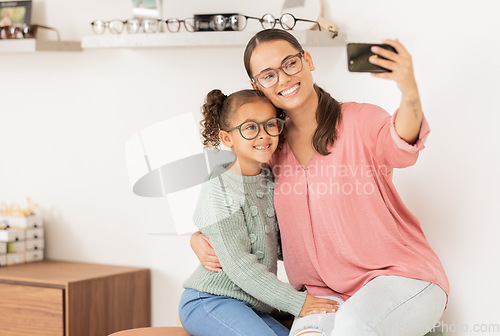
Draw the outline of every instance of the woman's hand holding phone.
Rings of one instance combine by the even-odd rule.
[[[418,96],[418,91],[416,81],[414,75],[412,61],[412,57],[406,49],[397,39],[393,40],[388,39],[383,41],[383,43],[392,46],[397,52],[397,53],[375,46],[370,49],[375,54],[382,57],[375,57],[373,56],[369,58],[370,63],[380,66],[389,70],[392,72],[372,73],[372,75],[379,78],[390,79],[396,81],[398,87],[402,93],[410,95],[413,94]]]
[[[393,72],[371,74],[376,77],[394,80],[402,94],[401,103],[395,122],[395,129],[399,136],[408,143],[413,145],[418,138],[423,117],[422,108],[417,85],[414,74],[411,55],[408,52],[398,40],[383,40],[384,43],[391,46],[396,49],[397,53],[392,52],[378,48],[373,48],[372,52],[387,59],[386,60],[376,57],[370,57],[370,62],[388,69]]]

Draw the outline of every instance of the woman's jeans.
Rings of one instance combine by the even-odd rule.
[[[441,317],[447,302],[447,294],[436,284],[410,278],[395,276],[379,276],[369,282],[345,302],[337,297],[326,297],[339,302],[340,307],[336,313],[318,314],[301,317],[296,317],[290,333],[291,336],[313,335],[321,336],[423,336],[434,327]]]
[[[240,301],[230,297],[213,295],[192,289],[186,289],[182,294],[180,303],[179,312],[180,321],[187,332],[194,336],[285,336],[289,336],[289,330],[282,325],[269,315],[252,309],[248,303]]]

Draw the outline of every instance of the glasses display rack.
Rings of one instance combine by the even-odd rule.
[[[23,38],[21,39],[0,39],[0,53],[26,53],[42,51],[81,51],[81,43],[77,41],[54,41],[44,40],[32,38]]]
[[[245,30],[243,31],[200,32],[171,32],[128,34],[124,32],[120,34],[115,34],[107,33],[100,35],[95,34],[89,35],[82,36],[82,48],[87,49],[110,48],[147,48],[170,47],[203,47],[226,46],[245,46],[249,39],[258,31]],[[306,30],[289,30],[303,46],[345,46],[344,39],[342,35],[332,38],[332,34],[326,31]]]

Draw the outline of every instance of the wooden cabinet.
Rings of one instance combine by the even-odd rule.
[[[151,282],[149,269],[47,260],[40,262],[16,265],[0,268],[0,335],[5,336],[46,336],[104,336],[120,330],[151,326]]]

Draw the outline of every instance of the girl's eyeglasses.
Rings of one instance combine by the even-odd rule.
[[[284,30],[292,30],[295,26],[298,21],[301,21],[315,23],[317,24],[319,30],[321,31],[320,24],[316,21],[305,19],[295,18],[291,13],[284,13],[279,19],[275,18],[272,14],[266,14],[259,18],[240,14],[227,17],[222,15],[218,15],[214,16],[213,20],[214,24],[216,30],[222,31],[229,27],[233,30],[241,31],[246,27],[248,19],[258,20],[261,24],[264,29],[274,28],[278,22]]]
[[[247,121],[243,123],[238,126],[225,130],[227,132],[238,129],[242,137],[247,140],[251,140],[257,137],[260,132],[260,125],[263,125],[264,130],[268,135],[273,137],[278,136],[281,134],[284,128],[285,121],[283,119],[275,118],[271,118],[263,122]]]
[[[286,57],[282,62],[280,67],[276,69],[269,68],[262,71],[257,75],[251,78],[252,82],[256,83],[258,82],[261,86],[265,88],[269,88],[273,86],[278,82],[279,78],[279,74],[278,74],[280,70],[289,76],[294,75],[301,71],[303,66],[302,62],[302,58],[304,51],[302,51],[297,54]]]

